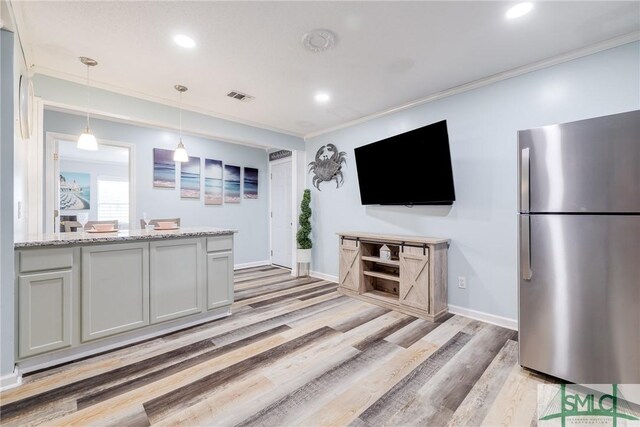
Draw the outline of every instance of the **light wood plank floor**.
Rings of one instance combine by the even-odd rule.
[[[235,303],[232,316],[108,353],[25,376],[23,385],[0,394],[0,416],[2,425],[144,426],[148,425],[283,426],[428,426],[535,425],[536,386],[548,380],[518,367],[516,332],[458,316],[451,316],[436,324],[337,294],[335,283],[310,278],[292,279],[289,271],[269,266],[236,271]]]

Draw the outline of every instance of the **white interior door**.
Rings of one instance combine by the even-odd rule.
[[[293,225],[292,212],[292,163],[290,158],[288,160],[271,164],[271,263],[281,266],[291,268],[292,262],[292,229]]]

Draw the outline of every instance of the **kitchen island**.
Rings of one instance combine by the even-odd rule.
[[[124,230],[108,233],[73,232],[30,236],[15,243],[17,314],[17,362],[23,373],[115,348],[230,315],[230,307],[233,301],[233,235],[235,230],[205,227],[170,230]]]

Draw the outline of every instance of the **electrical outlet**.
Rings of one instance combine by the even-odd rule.
[[[462,276],[459,276],[458,279],[458,288],[462,289],[466,289],[466,277]]]

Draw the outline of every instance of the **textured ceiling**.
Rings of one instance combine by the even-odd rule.
[[[81,55],[96,58],[100,64],[93,72],[93,79],[104,86],[161,100],[176,101],[175,82],[190,87],[183,102],[196,109],[302,135],[312,133],[379,112],[467,83],[637,31],[640,26],[640,2],[593,1],[537,2],[532,13],[517,20],[507,21],[503,15],[514,2],[179,2],[114,2],[96,1],[46,2],[31,1],[12,3],[22,17],[20,31],[29,58],[39,72],[72,79],[84,77],[85,70],[76,58]],[[325,27],[338,35],[335,48],[316,54],[303,49],[300,39],[307,31]],[[171,38],[178,33],[188,34],[198,42],[194,50],[186,50],[174,44]],[[256,97],[250,102],[241,102],[225,97],[229,90],[238,90]],[[325,105],[317,105],[312,97],[319,89],[329,92],[333,98]]]

